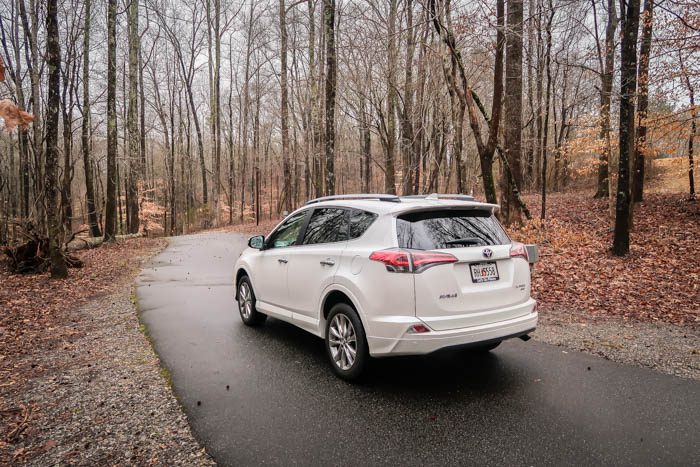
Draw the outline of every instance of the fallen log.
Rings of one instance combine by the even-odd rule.
[[[65,250],[73,252],[85,249],[90,249],[98,247],[104,242],[104,237],[75,237],[68,242]],[[133,234],[119,235],[115,236],[117,241],[135,238],[143,237],[143,233]]]
[[[3,248],[2,251],[9,259],[8,265],[11,272],[23,274],[33,274],[42,273],[48,271],[51,263],[49,253],[49,241],[48,237],[38,231],[30,221],[26,223],[17,223],[21,230],[21,234],[25,239],[25,243],[16,246]],[[78,258],[68,253],[64,247],[61,252],[65,259],[68,267],[75,268],[79,268],[83,267],[83,262]]]

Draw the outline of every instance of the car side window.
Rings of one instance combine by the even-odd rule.
[[[364,234],[364,233],[378,216],[376,214],[356,209],[351,211],[349,219],[349,236],[350,240],[358,238]]]
[[[348,227],[347,210],[338,208],[319,208],[315,210],[310,219],[304,237],[303,244],[311,244],[330,243],[344,241],[348,240]]]
[[[266,248],[282,248],[295,245],[302,227],[308,211],[301,211],[301,212],[294,214],[290,217],[275,231],[270,235],[266,242]]]

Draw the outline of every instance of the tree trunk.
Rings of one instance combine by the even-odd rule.
[[[519,188],[523,186],[522,179],[522,59],[523,44],[522,40],[523,26],[523,0],[508,0],[506,44],[505,95],[505,126],[504,130],[505,140],[505,154],[516,186],[510,186],[509,177],[504,176],[502,182],[501,214],[505,224],[522,223],[522,214],[516,195]]]
[[[63,123],[63,173],[62,177],[60,198],[61,214],[63,226],[63,235],[69,235],[72,231],[72,222],[73,218],[72,199],[73,161],[72,153],[73,145],[73,132],[72,121],[75,91],[77,60],[75,60],[75,41],[70,39],[64,53],[65,67],[63,78],[61,103]],[[77,37],[72,37],[72,39],[77,39]]]
[[[597,190],[595,195],[596,199],[610,196],[609,168],[610,158],[612,148],[610,130],[610,113],[612,89],[614,73],[615,47],[616,32],[618,20],[616,12],[616,7],[615,0],[608,0],[608,17],[606,29],[604,59],[604,63],[601,70],[600,113],[600,138],[604,143],[599,159],[598,178]]]
[[[18,131],[19,161],[19,178],[20,194],[19,211],[22,218],[28,218],[29,214],[30,184],[29,165],[30,161],[29,154],[29,138],[27,128],[20,127]],[[24,92],[22,84],[22,75],[19,34],[19,27],[14,28],[13,46],[15,50],[15,64],[13,76],[17,101],[17,105],[21,108],[25,108],[25,101]],[[19,22],[19,8],[17,8],[13,19],[15,23]],[[15,209],[12,209],[13,215],[16,215]],[[18,3],[23,3],[23,0],[18,0]],[[14,161],[13,156],[10,161]],[[11,173],[15,172],[11,169]]]
[[[220,180],[221,166],[221,114],[220,83],[221,61],[221,33],[220,29],[221,7],[221,0],[214,0],[214,13],[213,17],[214,35],[213,85],[211,90],[212,110],[212,127],[214,148],[213,149],[213,167],[212,184],[213,192],[212,213],[214,226],[219,226],[221,186]]]
[[[46,42],[46,59],[48,70],[48,89],[46,123],[46,165],[45,169],[46,179],[45,185],[46,191],[46,209],[49,237],[49,251],[51,263],[50,269],[52,278],[64,278],[68,275],[66,262],[61,249],[62,240],[60,218],[58,214],[56,169],[58,164],[58,134],[60,95],[60,67],[61,63],[60,38],[58,26],[57,7],[57,0],[47,0],[46,25],[47,29]]]
[[[682,54],[682,51],[679,51],[679,59],[681,68],[681,72],[684,83],[688,92],[691,118],[691,126],[690,133],[688,137],[688,159],[689,199],[694,200],[696,196],[694,174],[694,139],[697,132],[697,110],[695,106],[695,98],[694,89],[691,83],[689,75],[685,65],[685,61]]]
[[[242,143],[241,162],[241,178],[240,189],[241,193],[240,206],[240,220],[242,223],[244,219],[245,201],[246,179],[245,179],[248,166],[249,132],[250,85],[250,63],[252,51],[252,43],[254,20],[254,0],[251,0],[249,7],[249,16],[247,24],[246,53],[245,59],[243,91],[241,116],[242,122],[242,134],[241,139]]]
[[[541,176],[541,210],[540,217],[543,221],[546,217],[547,172],[547,150],[549,121],[550,111],[551,89],[552,85],[551,72],[552,24],[555,12],[553,7],[552,0],[549,0],[549,15],[546,27],[546,45],[545,58],[546,88],[544,102],[545,107],[544,116],[542,127],[542,138],[540,142],[542,167]]]
[[[541,187],[542,142],[543,124],[543,106],[542,102],[544,92],[543,88],[544,82],[544,50],[545,48],[542,35],[542,0],[537,0],[536,17],[537,30],[536,53],[536,68],[535,72],[536,90],[536,102],[535,106],[536,120],[536,136],[533,173],[533,185],[536,189]]]
[[[107,172],[105,216],[104,235],[106,241],[113,241],[117,232],[117,200],[116,196],[117,184],[117,169],[116,165],[117,147],[116,83],[116,24],[117,0],[108,0],[107,36],[108,48],[107,89]]]
[[[414,173],[413,166],[415,162],[414,151],[413,104],[414,106],[413,77],[413,64],[415,48],[415,33],[413,29],[413,0],[406,0],[405,5],[405,9],[407,21],[406,34],[408,35],[406,45],[405,79],[404,84],[403,109],[401,121],[401,125],[402,171],[402,192],[404,195],[409,194],[413,194],[413,177]]]
[[[28,69],[31,85],[31,108],[34,116],[34,120],[32,125],[33,131],[33,144],[34,158],[36,162],[36,167],[40,169],[37,178],[41,179],[42,174],[40,170],[43,151],[43,141],[41,107],[41,72],[39,62],[38,27],[39,21],[37,8],[34,0],[30,0],[29,7],[31,14],[31,27],[28,19],[24,0],[19,0],[19,4],[23,27],[26,38],[29,42],[30,53],[31,59],[27,61]],[[35,191],[39,191],[39,187],[35,187]],[[42,223],[41,218],[39,223]]]
[[[533,60],[535,36],[535,0],[528,0],[527,39],[527,95],[529,107],[530,121],[528,127],[528,139],[526,161],[526,184],[531,188],[535,174],[535,131],[536,127],[535,123],[536,119],[535,107],[534,80],[533,76],[534,72]]]
[[[621,51],[619,138],[619,166],[616,205],[616,212],[613,245],[613,253],[617,256],[625,256],[629,251],[629,240],[632,204],[630,193],[630,161],[634,154],[635,142],[635,105],[634,101],[637,85],[637,43],[640,9],[640,0],[629,0],[623,15]]]
[[[83,43],[83,105],[83,114],[81,130],[81,135],[82,151],[86,190],[86,206],[88,217],[88,223],[91,237],[100,237],[101,235],[96,208],[94,183],[93,182],[93,167],[90,155],[90,123],[91,119],[90,108],[90,71],[89,67],[90,61],[89,49],[90,51],[91,8],[92,0],[85,0],[85,17]]]
[[[426,133],[426,119],[427,109],[425,97],[426,83],[427,78],[426,73],[426,53],[428,45],[428,33],[432,30],[427,20],[428,12],[424,8],[423,12],[424,16],[421,20],[423,24],[420,42],[420,48],[418,58],[418,68],[416,84],[416,102],[417,110],[414,111],[413,123],[415,132],[413,142],[414,146],[413,151],[413,194],[419,194],[421,185],[421,172],[423,175],[423,180],[425,180],[425,168],[427,141]]]
[[[281,117],[282,149],[283,181],[283,191],[284,207],[287,212],[292,212],[291,175],[289,161],[289,155],[290,151],[289,142],[289,133],[288,114],[289,110],[288,95],[288,85],[287,81],[288,77],[287,65],[288,39],[286,21],[286,9],[285,0],[279,0],[280,43],[280,49],[281,67],[280,74],[281,96],[281,106],[280,113]]]
[[[395,170],[396,132],[396,78],[397,58],[396,35],[397,4],[399,0],[389,0],[388,33],[388,42],[387,55],[388,59],[387,80],[386,138],[384,177],[385,179],[384,189],[387,194],[396,194]]]
[[[127,178],[127,232],[131,234],[138,233],[140,224],[139,219],[139,183],[143,174],[144,167],[141,166],[138,115],[138,87],[139,65],[138,59],[140,46],[138,19],[138,0],[132,0],[128,8],[128,42],[129,46],[128,59],[128,105],[127,126],[128,140],[127,145],[128,155],[127,159],[129,168]]]
[[[369,126],[369,116],[366,107],[366,102],[362,96],[359,103],[360,109],[360,132],[362,152],[361,169],[361,191],[364,193],[371,193],[371,177],[372,172],[371,167],[372,163],[371,158],[371,134]]]
[[[335,194],[335,187],[336,175],[334,170],[335,152],[335,107],[336,85],[336,62],[335,39],[335,0],[324,0],[325,33],[326,37],[326,71],[325,94],[325,141],[326,183],[326,195],[331,195]]]
[[[647,120],[649,83],[649,65],[653,26],[653,14],[654,0],[645,0],[642,18],[642,34],[639,55],[638,77],[637,126],[635,152],[633,164],[632,191],[632,202],[639,202],[643,201],[645,169],[645,157],[648,152],[647,139]]]

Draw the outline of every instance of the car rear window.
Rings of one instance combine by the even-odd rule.
[[[400,215],[397,219],[397,236],[399,247],[414,249],[425,250],[508,244],[511,241],[500,224],[490,211],[482,210],[437,210],[433,211],[411,213]]]

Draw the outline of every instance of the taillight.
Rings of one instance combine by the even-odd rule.
[[[381,250],[373,252],[370,256],[370,260],[381,262],[385,264],[387,271],[394,272],[411,272],[411,261],[408,253],[400,250]]]
[[[397,249],[377,250],[370,255],[370,259],[376,261],[384,263],[388,272],[419,273],[429,268],[437,265],[453,263],[458,261],[456,257],[450,254],[446,253],[426,251],[409,251]]]
[[[521,243],[517,242],[513,242],[510,249],[510,258],[521,257],[528,261],[529,261],[527,250],[525,245]]]
[[[430,267],[442,264],[454,263],[458,261],[456,257],[448,253],[432,252],[411,252],[412,261],[414,269],[414,272],[418,273]]]

